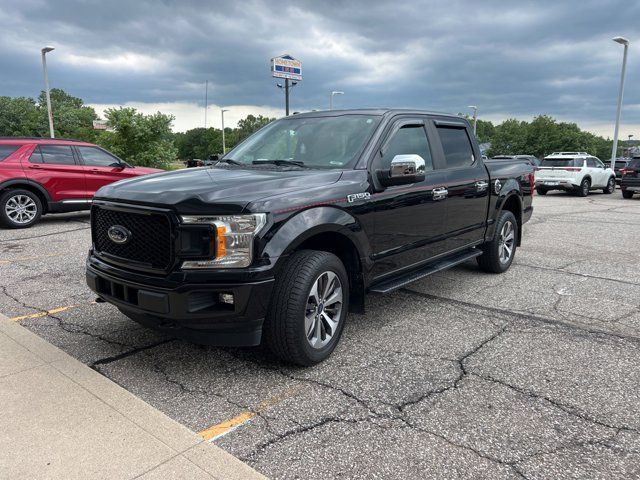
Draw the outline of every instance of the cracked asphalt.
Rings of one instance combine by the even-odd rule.
[[[197,346],[154,333],[133,323],[108,304],[97,304],[84,282],[84,261],[90,238],[87,213],[45,217],[37,227],[20,231],[0,230],[0,311],[74,356],[197,433],[248,412],[250,419],[214,442],[271,478],[306,478],[472,478],[583,479],[640,478],[640,199],[623,200],[618,190],[613,196],[595,193],[584,199],[560,193],[534,198],[535,211],[511,270],[501,275],[483,274],[471,263],[437,274],[388,296],[369,296],[366,315],[350,315],[341,343],[328,361],[309,369],[287,367],[261,349],[225,349]]]

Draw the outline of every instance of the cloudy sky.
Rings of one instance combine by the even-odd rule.
[[[606,136],[612,136],[623,47],[611,41],[613,36],[624,35],[631,40],[621,133],[640,136],[640,2],[619,0],[527,1],[378,1],[374,0],[258,1],[45,0],[0,0],[0,95],[35,97],[43,86],[39,50],[49,43],[57,48],[48,57],[50,83],[84,99],[99,110],[110,105],[132,105],[148,113],[158,110],[176,115],[175,130],[183,130],[204,124],[204,82],[209,81],[209,125],[219,125],[219,105],[231,109],[225,118],[230,125],[250,112],[282,116],[284,97],[269,73],[269,58],[286,52],[303,61],[304,80],[291,91],[292,110],[326,109],[330,90],[344,90],[346,95],[335,98],[335,106],[347,108],[379,106],[425,108],[456,113],[468,111],[467,105],[477,104],[481,118],[499,121],[512,117],[526,119],[545,113]]]

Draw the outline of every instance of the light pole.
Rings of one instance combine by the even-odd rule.
[[[204,127],[206,130],[207,126],[207,121],[208,101],[208,80],[206,80],[205,85],[205,103],[204,122]]]
[[[224,118],[224,113],[230,110],[226,109],[221,109],[222,132],[222,137],[223,155],[227,154],[226,153],[225,135]]]
[[[615,165],[615,159],[617,156],[617,150],[619,127],[623,95],[626,65],[629,42],[625,37],[614,37],[612,40],[624,46],[623,59],[617,106],[616,120],[614,132],[614,136],[611,159],[611,168],[613,169]]]
[[[53,51],[55,48],[51,46],[47,46],[41,49],[42,62],[43,66],[45,88],[45,92],[47,104],[49,124],[50,134],[50,138],[55,138],[53,122],[52,108],[51,105],[49,85],[48,79],[48,75],[46,63],[46,53]]]
[[[477,127],[477,106],[471,105],[467,107],[471,109],[472,109],[474,113],[473,114],[473,127],[474,135],[476,135]]]
[[[332,91],[330,92],[329,105],[329,110],[332,110],[333,108],[333,99],[334,95],[344,95],[344,92],[342,91]]]

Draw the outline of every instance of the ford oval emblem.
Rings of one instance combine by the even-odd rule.
[[[130,239],[132,235],[130,231],[124,227],[120,225],[114,225],[109,228],[107,233],[110,240],[117,244],[126,244]]]

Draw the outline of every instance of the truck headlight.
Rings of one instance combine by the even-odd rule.
[[[256,214],[227,215],[215,216],[182,216],[181,219],[184,224],[205,224],[215,226],[215,238],[211,240],[215,242],[215,257],[210,259],[183,261],[182,269],[233,268],[242,268],[250,265],[253,258],[253,246],[255,236],[266,223],[266,213]]]

